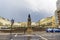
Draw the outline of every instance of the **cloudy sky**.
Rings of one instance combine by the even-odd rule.
[[[0,16],[5,17],[3,18],[7,18],[11,20],[12,18],[16,21],[18,22],[27,21],[27,18],[28,14],[31,14],[32,21],[37,21],[43,18],[44,18],[54,15],[54,11],[56,10],[56,1],[58,0],[0,0]]]

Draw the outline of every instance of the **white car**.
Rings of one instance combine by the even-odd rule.
[[[46,28],[46,32],[53,32],[53,29],[52,28],[48,28],[47,30]]]

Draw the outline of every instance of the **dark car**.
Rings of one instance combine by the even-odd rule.
[[[55,29],[54,27],[53,32],[60,32],[60,29],[56,28]]]

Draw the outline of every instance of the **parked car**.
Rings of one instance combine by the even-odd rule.
[[[52,28],[48,28],[47,30],[46,28],[46,32],[53,32],[53,29]]]
[[[60,32],[60,29],[58,28],[50,28],[46,29],[46,32]]]
[[[53,32],[60,32],[60,29],[56,28],[55,29],[54,27]]]

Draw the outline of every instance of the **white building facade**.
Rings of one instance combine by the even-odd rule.
[[[57,26],[60,27],[60,0],[57,0],[56,5],[57,8],[55,12],[55,15]]]

